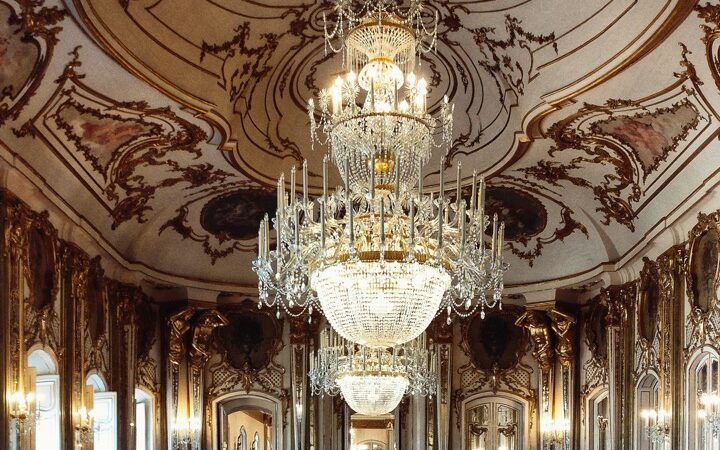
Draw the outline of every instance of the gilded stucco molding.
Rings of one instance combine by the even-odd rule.
[[[541,370],[545,376],[548,376],[553,366],[555,356],[548,317],[545,311],[537,310],[528,310],[517,319],[516,324],[527,329],[533,344],[533,354]]]
[[[717,295],[720,282],[720,210],[710,214],[698,213],[698,222],[689,233],[687,258],[682,261],[682,271],[685,275],[686,293],[691,308],[686,326],[686,335],[685,362],[687,363],[694,353],[705,345],[709,345],[717,348],[717,343],[720,339],[720,308]]]
[[[470,361],[457,370],[463,387],[455,390],[453,398],[457,427],[460,428],[462,417],[462,406],[465,400],[469,399],[483,392],[491,392],[495,394],[503,392],[519,396],[527,402],[529,409],[529,427],[533,425],[536,409],[536,389],[532,387],[532,377],[533,369],[522,361],[522,357],[530,350],[530,339],[526,330],[515,324],[524,311],[518,307],[506,306],[500,311],[493,311],[485,318],[483,324],[501,321],[509,327],[516,327],[519,331],[518,335],[519,340],[504,335],[501,339],[512,341],[506,351],[512,354],[512,362],[502,366],[495,360],[490,359],[486,361],[477,359],[473,346],[477,344],[473,339],[473,329],[478,326],[475,321],[479,313],[468,319],[463,321],[461,325],[461,348]]]
[[[26,74],[19,72],[23,68],[19,66],[14,75],[25,75],[18,85],[6,84],[0,81],[0,126],[10,120],[16,120],[22,111],[39,88],[51,62],[55,47],[58,42],[58,35],[63,28],[59,25],[69,13],[65,9],[61,9],[56,6],[46,7],[44,0],[18,0],[19,12],[14,9],[12,3],[0,2],[0,9],[6,8],[8,13],[7,23],[4,24],[9,32],[10,38],[5,42],[6,46],[4,50],[18,51],[15,46],[26,45],[31,47],[36,54],[32,67]],[[0,12],[0,17],[4,18]]]

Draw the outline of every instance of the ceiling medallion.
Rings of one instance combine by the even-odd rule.
[[[356,12],[350,2],[337,1],[337,25],[325,34],[329,49],[342,52],[348,73],[320,96],[319,123],[315,121],[315,108],[310,101],[311,133],[315,141],[329,144],[330,156],[343,177],[344,185],[331,194],[327,188],[328,156],[323,167],[323,195],[315,202],[308,199],[306,162],[302,170],[302,196],[297,190],[296,171],[291,170],[289,200],[285,188],[286,180],[282,174],[277,187],[278,207],[275,222],[277,248],[270,251],[270,222],[267,215],[260,225],[258,257],[252,266],[259,277],[259,295],[262,303],[294,315],[320,308],[334,329],[345,339],[369,347],[391,347],[417,338],[441,310],[465,316],[502,304],[503,276],[508,266],[503,260],[504,225],[485,216],[485,182],[473,174],[472,196],[468,205],[462,197],[460,163],[457,170],[456,198],[453,202],[446,196],[444,174],[441,169],[439,193],[424,193],[421,172],[435,146],[448,149],[452,139],[452,106],[444,101],[436,119],[426,109],[427,83],[413,75],[416,53],[430,51],[436,39],[437,18],[430,29],[423,21],[423,5],[414,1],[406,12],[388,1],[367,2]],[[492,226],[492,235],[486,239],[484,231]],[[337,37],[341,44],[337,49],[332,42]]]
[[[313,395],[333,395],[341,394],[353,411],[370,416],[386,414],[396,408],[405,394],[423,396],[432,396],[437,390],[436,360],[428,349],[424,332],[420,337],[408,343],[390,348],[371,348],[350,342],[341,337],[331,329],[326,329],[321,333],[318,351],[311,360],[310,379]]]

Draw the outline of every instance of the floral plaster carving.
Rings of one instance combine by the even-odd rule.
[[[521,361],[522,355],[529,351],[530,341],[525,330],[516,324],[522,313],[522,309],[515,307],[506,307],[501,311],[492,311],[484,320],[480,320],[477,314],[462,323],[462,335],[461,348],[470,361],[458,369],[463,388],[455,391],[454,398],[457,424],[460,428],[461,406],[464,400],[484,391],[491,391],[495,393],[500,391],[509,392],[524,398],[530,406],[530,423],[532,423],[535,411],[536,390],[531,387],[532,368]],[[478,333],[482,334],[482,330],[494,326],[505,328],[506,333],[496,338],[504,339],[504,343],[494,342],[484,342],[479,339]],[[494,323],[502,325],[490,325]]]
[[[720,49],[718,45],[718,39],[720,36],[720,5],[712,4],[708,2],[703,5],[697,4],[694,9],[705,23],[701,27],[705,34],[703,40],[706,45],[707,60],[716,84],[720,89]]]
[[[614,220],[634,232],[635,226],[636,206],[643,198],[644,188],[652,174],[673,155],[678,154],[691,133],[698,130],[701,121],[709,122],[699,111],[695,98],[697,93],[698,81],[693,67],[686,58],[686,49],[684,49],[682,65],[686,70],[675,74],[679,81],[656,95],[660,96],[672,91],[675,100],[667,106],[650,108],[643,105],[647,102],[658,102],[653,96],[640,100],[612,99],[601,105],[586,104],[576,113],[550,127],[547,134],[555,143],[548,154],[554,159],[543,159],[533,166],[520,168],[519,172],[533,179],[558,187],[568,184],[591,190],[599,205],[596,210],[603,215],[602,223],[608,225]],[[599,179],[590,179],[582,173],[590,167],[595,167],[605,174]]]
[[[575,219],[573,210],[554,198],[548,195],[547,190],[540,185],[524,178],[503,174],[493,178],[493,182],[488,187],[486,193],[486,208],[489,215],[498,214],[499,219],[506,223],[506,245],[514,255],[524,260],[532,267],[536,258],[540,256],[545,246],[554,242],[563,240],[576,231],[588,235],[586,227]],[[463,198],[469,202],[471,193],[470,188],[464,188],[462,194]]]
[[[8,120],[15,120],[39,87],[52,58],[54,48],[58,41],[57,35],[62,29],[58,24],[66,17],[67,11],[54,7],[44,7],[44,1],[30,0],[19,0],[20,14],[16,13],[10,3],[0,2],[0,37],[0,126]]]
[[[175,215],[161,226],[158,233],[168,230],[173,230],[185,239],[201,243],[204,251],[210,258],[213,265],[218,260],[236,252],[256,252],[257,225],[266,213],[273,218],[276,208],[276,196],[248,181],[240,181],[232,184],[225,184],[209,188],[177,208]]]
[[[718,255],[720,251],[720,210],[710,214],[699,213],[698,218],[698,224],[689,232],[689,256],[682,265],[686,279],[687,295],[692,306],[688,322],[686,326],[687,344],[685,351],[686,362],[696,350],[707,344],[714,345],[720,340],[720,307],[717,296],[720,277],[720,265]]]
[[[180,186],[187,191],[221,185],[233,174],[214,167],[207,163],[195,163],[191,161],[200,157],[199,143],[208,139],[203,130],[179,117],[169,108],[153,108],[144,102],[122,102],[109,98],[85,85],[77,69],[81,66],[78,47],[71,53],[74,57],[58,80],[58,88],[44,110],[15,133],[21,136],[28,135],[41,136],[55,149],[60,157],[69,161],[72,168],[79,165],[82,169],[77,172],[81,179],[85,179],[113,218],[112,229],[134,218],[139,223],[147,222],[147,213],[152,211],[157,196],[168,189]]]
[[[211,404],[216,398],[234,390],[244,390],[249,393],[253,388],[277,397],[281,401],[284,409],[283,426],[287,425],[287,419],[290,396],[289,392],[283,388],[286,369],[275,361],[283,346],[282,335],[283,323],[268,309],[258,310],[255,300],[246,300],[241,304],[220,308],[220,312],[227,320],[227,324],[217,327],[214,333],[214,341],[220,357],[218,362],[211,361],[206,369],[206,386],[205,395],[207,423],[210,427],[212,414]]]

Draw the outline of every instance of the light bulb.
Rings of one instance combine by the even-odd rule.
[[[427,91],[427,83],[425,79],[423,78],[422,78],[418,81],[417,85],[418,89],[421,93],[426,93]]]
[[[416,77],[414,73],[412,72],[407,75],[407,83],[409,87],[413,87],[414,86],[416,81]]]

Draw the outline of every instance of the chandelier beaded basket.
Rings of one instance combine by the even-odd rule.
[[[437,390],[436,361],[428,347],[424,334],[408,343],[387,349],[365,347],[348,341],[339,336],[331,328],[321,332],[319,348],[311,360],[310,378],[313,395],[336,395],[341,394],[353,411],[367,415],[382,415],[394,410],[405,395],[432,396]]]
[[[452,107],[445,97],[434,115],[427,108],[428,83],[414,76],[415,54],[432,50],[436,40],[437,16],[432,28],[425,27],[422,5],[415,1],[403,13],[389,1],[366,2],[359,11],[352,10],[352,2],[337,1],[337,22],[332,32],[325,31],[329,49],[343,53],[348,74],[337,78],[329,90],[320,91],[318,111],[312,99],[309,103],[312,141],[330,147],[323,164],[323,193],[317,201],[309,201],[307,163],[302,167],[302,196],[296,190],[296,170],[291,170],[289,199],[284,174],[278,180],[275,249],[270,249],[270,219],[266,216],[260,224],[258,257],[252,268],[258,273],[260,303],[295,316],[318,308],[343,339],[372,348],[388,348],[416,339],[439,313],[447,310],[448,322],[453,312],[463,317],[501,304],[503,277],[508,265],[503,261],[503,224],[485,214],[484,200],[485,182],[473,172],[469,204],[463,196],[461,167],[458,162],[454,200],[446,194],[443,157],[437,193],[425,193],[422,172],[434,148],[448,149],[452,143]],[[328,192],[328,167],[330,160],[338,167],[344,184],[333,193]],[[333,44],[335,38],[341,42],[338,49]]]

